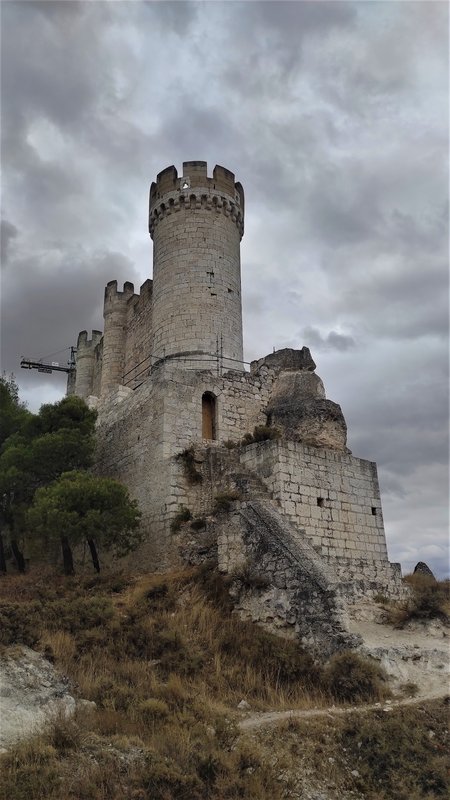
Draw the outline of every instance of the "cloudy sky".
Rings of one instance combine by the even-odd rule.
[[[448,423],[448,8],[445,2],[321,2],[27,2],[2,2],[2,368],[15,373],[30,409],[63,396],[64,379],[18,369],[21,356],[63,361],[81,329],[102,328],[103,287],[109,279],[132,280],[138,287],[151,273],[152,250],[147,228],[148,185],[163,167],[196,159],[224,165],[242,182],[246,196],[246,230],[242,245],[245,353],[248,361],[281,347],[310,347],[330,399],[340,403],[349,425],[349,444],[355,455],[378,461],[390,557],[409,571],[419,559],[446,575]]]

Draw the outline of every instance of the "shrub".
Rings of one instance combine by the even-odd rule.
[[[33,647],[39,639],[39,622],[42,609],[39,603],[34,602],[25,604],[13,603],[2,603],[0,610],[0,644],[4,645],[21,644]]]
[[[189,798],[189,800],[201,800],[204,796],[202,781],[195,773],[189,772],[180,765],[170,759],[151,754],[148,758],[143,778],[143,783],[148,794],[146,796],[151,797],[166,798],[170,800],[174,798]]]
[[[382,605],[389,605],[390,600],[385,595],[381,594],[376,594],[373,599],[375,603]]]
[[[233,440],[229,439],[223,441],[223,446],[226,448],[230,450],[234,449],[239,446],[239,443]]]
[[[348,718],[344,724],[342,744],[349,752],[360,774],[358,789],[363,790],[365,796],[378,797],[378,792],[382,786],[383,792],[382,797],[409,800],[413,797],[420,798],[429,798],[448,797],[449,777],[445,762],[446,748],[427,735],[425,719],[419,725],[417,711],[405,707],[388,716],[380,712],[374,712],[367,718]]]
[[[192,519],[192,515],[189,509],[183,506],[182,506],[171,522],[171,529],[173,533],[179,531],[183,523],[188,521]]]
[[[138,710],[146,722],[151,722],[166,718],[169,714],[169,706],[165,701],[157,698],[149,698],[139,703]]]
[[[233,580],[238,582],[240,584],[240,588],[244,590],[257,590],[261,591],[268,588],[270,581],[267,577],[258,573],[254,565],[252,565],[247,562],[237,569],[232,575]]]
[[[260,425],[254,427],[253,433],[246,433],[243,438],[241,442],[243,446],[253,443],[277,439],[281,436],[280,431],[276,428],[264,425]]]
[[[229,491],[220,493],[215,496],[213,511],[214,514],[229,511],[231,507],[232,503],[240,499],[241,497],[240,493],[236,491]]]
[[[206,528],[206,519],[204,518],[197,518],[192,521],[190,526],[192,530],[199,531],[197,530],[202,530]]]
[[[384,672],[379,665],[362,657],[356,653],[348,651],[336,654],[331,658],[324,671],[324,684],[336,700],[343,702],[378,700],[389,695],[389,692],[385,685],[386,679]]]
[[[436,581],[433,576],[416,573],[405,577],[404,581],[411,589],[411,594],[404,602],[392,604],[386,613],[387,621],[400,628],[413,619],[421,620],[440,619],[445,622],[450,621],[450,581]]]
[[[192,446],[177,454],[174,458],[182,463],[185,476],[190,484],[198,484],[202,482],[203,478],[201,472],[197,469],[196,464],[194,447]]]
[[[46,738],[50,746],[55,749],[58,753],[65,754],[70,751],[79,749],[82,742],[82,733],[80,728],[74,719],[68,714],[61,712],[52,719],[48,727],[46,734]]]

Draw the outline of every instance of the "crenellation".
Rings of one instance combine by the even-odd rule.
[[[308,348],[278,350],[250,363],[250,372],[244,371],[242,334],[240,244],[244,226],[244,192],[233,173],[217,164],[209,177],[206,161],[187,161],[180,176],[173,165],[159,173],[150,188],[149,229],[153,242],[153,279],[146,280],[135,294],[133,283],[125,282],[121,291],[115,279],[106,284],[104,302],[104,333],[94,331],[90,340],[83,330],[78,339],[76,391],[98,407],[96,471],[121,479],[139,503],[147,542],[130,560],[137,565],[161,570],[179,563],[182,541],[189,537],[191,553],[202,539],[188,528],[177,537],[170,526],[181,507],[189,508],[193,516],[207,518],[208,535],[215,535],[220,570],[230,571],[254,556],[262,542],[265,548],[261,566],[273,586],[265,600],[240,596],[241,611],[269,626],[274,618],[279,628],[294,626],[295,634],[323,647],[323,631],[331,627],[342,641],[334,597],[352,603],[364,593],[400,594],[400,569],[388,561],[376,464],[353,456],[346,446],[347,426],[340,406],[328,399]],[[214,512],[214,497],[224,491],[237,491],[239,497],[223,524]],[[200,482],[190,483],[178,455],[192,447]],[[243,445],[243,438],[257,427],[270,430],[274,438]],[[280,591],[290,610],[279,616]],[[314,628],[312,608],[322,622],[322,634]],[[308,587],[300,598],[301,586]]]

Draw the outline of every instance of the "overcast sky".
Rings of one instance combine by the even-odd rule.
[[[103,288],[109,279],[132,280],[138,287],[151,273],[152,248],[147,226],[149,184],[164,167],[188,160],[207,160],[210,174],[216,162],[234,171],[246,194],[246,230],[242,244],[245,359],[258,358],[275,348],[309,346],[330,399],[340,403],[349,426],[349,443],[354,455],[378,461],[389,555],[407,571],[423,559],[440,575],[445,575],[448,538],[448,5],[443,2],[84,2],[2,2],[2,368],[14,372],[31,410],[63,396],[64,379],[19,369],[20,356],[65,361],[69,347],[82,329],[102,329]]]

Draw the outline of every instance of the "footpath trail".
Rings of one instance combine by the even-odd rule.
[[[368,658],[372,657],[381,664],[387,674],[394,695],[392,699],[372,704],[349,706],[338,706],[280,711],[247,713],[246,717],[240,721],[239,726],[242,731],[253,730],[291,719],[306,719],[324,716],[333,716],[381,710],[388,713],[398,706],[416,704],[433,700],[450,694],[450,631],[449,626],[436,621],[421,623],[412,623],[404,629],[400,630],[380,622],[380,610],[369,603],[355,610],[349,622],[349,630],[361,636],[363,643],[359,651]],[[412,683],[417,691],[413,696],[401,696],[402,688]]]
[[[328,717],[379,710],[389,713],[399,706],[417,704],[447,696],[448,692],[444,689],[437,694],[433,693],[429,695],[394,699],[372,704],[364,704],[353,706],[334,706],[322,708],[304,709],[294,709],[282,711],[264,712],[257,712],[249,715],[238,723],[241,731],[253,730],[287,720],[294,719],[308,719],[316,717]]]

